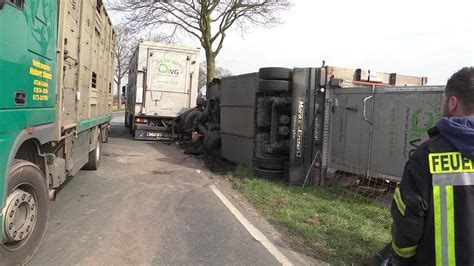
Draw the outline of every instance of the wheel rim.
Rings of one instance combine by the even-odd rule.
[[[16,249],[29,237],[34,230],[37,223],[37,213],[38,211],[36,194],[33,188],[27,184],[23,184],[13,190],[11,194],[7,198],[4,216],[4,228],[5,246],[9,249]]]

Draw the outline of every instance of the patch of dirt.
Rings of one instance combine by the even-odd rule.
[[[209,154],[207,154],[202,146],[202,143],[200,142],[193,143],[189,141],[182,141],[178,143],[178,147],[184,150],[184,154],[192,155],[196,159],[200,160],[209,171],[215,174],[226,174],[234,171],[236,166],[233,164],[226,161],[219,157],[215,157]]]
[[[276,203],[280,206],[287,206],[289,203],[289,201],[287,197],[277,197],[275,200]]]
[[[317,217],[314,217],[307,219],[302,222],[304,223],[312,226],[316,226],[320,224],[321,222],[319,218]]]
[[[233,164],[226,161],[221,158],[217,158],[207,154],[200,155],[200,159],[204,162],[205,165],[211,172],[219,174],[226,174],[235,171],[236,166]]]

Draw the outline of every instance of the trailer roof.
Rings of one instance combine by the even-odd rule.
[[[426,86],[428,78],[425,77],[402,75],[395,73],[380,72],[375,70],[361,69],[362,68],[355,69],[345,68],[330,66],[326,66],[327,78],[328,82],[333,79],[338,79],[343,80],[346,84],[351,83],[360,85],[364,85],[363,83],[367,83],[366,85],[376,85],[401,86]]]
[[[192,50],[196,51],[200,51],[201,49],[200,47],[184,46],[186,45],[176,44],[168,44],[159,42],[151,41],[141,41],[139,44],[139,46],[146,46],[154,48],[174,49],[175,50],[184,50],[188,51]]]

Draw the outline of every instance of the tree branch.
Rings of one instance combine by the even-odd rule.
[[[176,36],[178,30],[185,32],[196,38],[202,45],[206,53],[207,63],[211,66],[210,73],[215,73],[215,59],[223,48],[228,29],[235,28],[240,29],[243,33],[249,26],[264,26],[269,27],[275,25],[280,22],[277,15],[280,10],[286,9],[291,5],[285,0],[274,1],[264,0],[257,1],[241,0],[228,0],[224,1],[216,0],[189,0],[168,2],[168,1],[151,0],[145,1],[116,0],[115,4],[113,4],[113,10],[125,13],[126,17],[125,20],[132,31],[140,32],[153,29],[157,26],[170,27],[165,30],[171,30],[171,36]],[[213,74],[207,76],[210,78]]]

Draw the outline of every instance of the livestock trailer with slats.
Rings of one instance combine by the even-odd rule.
[[[13,265],[24,264],[31,258],[38,247],[46,227],[49,209],[49,200],[55,199],[55,190],[69,177],[74,175],[82,168],[93,170],[99,167],[101,144],[107,140],[112,104],[111,92],[114,72],[115,44],[115,34],[110,20],[101,0],[76,1],[72,0],[12,1],[0,0],[0,90],[3,94],[0,98],[0,197],[1,201],[0,228],[0,264]]]

